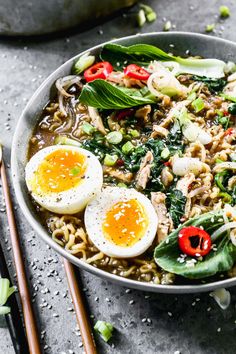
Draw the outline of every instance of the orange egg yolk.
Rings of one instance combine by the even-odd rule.
[[[102,230],[104,235],[106,239],[114,243],[115,245],[123,247],[128,247],[133,245],[143,237],[147,229],[148,223],[148,218],[142,205],[135,199],[130,199],[132,200],[118,202],[112,206],[112,208],[107,212],[102,225]]]
[[[32,190],[39,193],[57,193],[65,191],[77,186],[81,181],[84,175],[86,168],[86,156],[72,150],[60,149],[62,150],[56,150],[49,154],[44,159],[38,167],[34,174],[33,186],[37,188],[32,187]]]

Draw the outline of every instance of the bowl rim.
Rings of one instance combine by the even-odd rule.
[[[34,218],[29,209],[25,200],[23,192],[21,188],[16,156],[18,143],[18,139],[22,121],[24,121],[26,114],[35,98],[42,92],[53,77],[61,72],[65,66],[87,53],[99,49],[107,43],[121,43],[125,40],[140,38],[148,38],[160,36],[171,38],[171,36],[188,37],[193,37],[196,39],[202,39],[208,41],[213,41],[219,43],[225,43],[236,49],[236,43],[220,38],[192,32],[180,32],[175,31],[171,32],[155,32],[145,33],[122,37],[118,39],[107,41],[83,51],[69,59],[50,74],[42,83],[31,97],[21,114],[16,126],[12,142],[11,155],[11,171],[13,184],[17,201],[23,214],[33,229],[41,238],[45,242],[60,255],[68,260],[72,263],[80,268],[100,277],[125,287],[132,288],[144,291],[175,294],[180,293],[195,293],[206,292],[223,287],[230,287],[236,285],[236,277],[221,280],[203,284],[195,285],[164,285],[143,282],[118,276],[101,269],[95,267],[81,260],[75,256],[69,253],[52,239],[45,228]]]

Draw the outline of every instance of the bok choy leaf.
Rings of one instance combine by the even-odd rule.
[[[192,257],[181,257],[181,252],[178,245],[178,234],[183,227],[190,226],[203,227],[205,231],[211,234],[225,223],[222,210],[218,212],[210,212],[189,220],[171,233],[166,240],[162,241],[156,248],[154,252],[154,257],[157,264],[166,271],[173,273],[192,279],[199,279],[211,276],[219,272],[230,270],[236,260],[236,248],[231,241],[226,231],[213,242],[217,245],[202,260],[193,259]]]
[[[165,52],[159,48],[148,44],[137,44],[126,47],[116,44],[109,43],[104,46],[101,53],[102,60],[109,61],[112,65],[118,69],[120,69],[124,66],[130,63],[134,63],[139,65],[148,66],[150,62],[155,60],[158,61],[166,62],[166,66],[173,70],[176,75],[187,73],[195,75],[204,76],[210,78],[219,78],[224,77],[224,72],[225,62],[217,59],[206,59],[184,58],[177,56],[173,56]]]
[[[0,315],[5,315],[9,313],[10,311],[10,307],[6,306],[4,306],[7,301],[8,297],[9,297],[15,292],[15,288],[14,286],[10,287],[10,281],[6,278],[0,278]]]
[[[148,104],[156,103],[156,98],[148,92],[142,96],[142,91],[138,89],[131,89],[115,86],[111,84],[104,80],[98,79],[84,85],[84,86],[79,97],[80,102],[88,106],[103,109],[120,109],[129,108],[141,105]]]

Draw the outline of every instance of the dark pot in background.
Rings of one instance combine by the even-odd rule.
[[[30,35],[50,33],[57,31],[66,29],[81,24],[85,25],[87,21],[93,21],[99,18],[104,17],[122,8],[133,5],[138,0],[16,0],[0,0],[0,34],[7,35]]]

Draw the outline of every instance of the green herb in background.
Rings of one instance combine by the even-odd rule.
[[[223,5],[221,7],[220,5],[219,12],[220,10],[220,15],[222,18],[226,18],[230,16],[230,11],[228,7]]]

